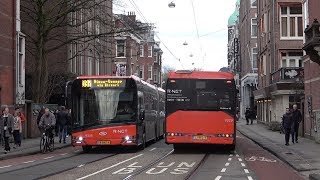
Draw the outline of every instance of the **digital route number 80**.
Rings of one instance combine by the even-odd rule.
[[[91,81],[89,80],[83,80],[82,83],[82,87],[89,88],[91,87]]]

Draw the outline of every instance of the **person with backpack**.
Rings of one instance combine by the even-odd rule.
[[[59,129],[59,143],[61,143],[62,139],[64,144],[66,143],[67,129],[67,125],[68,125],[70,120],[68,111],[66,109],[64,106],[62,106],[60,112],[57,113],[57,122]]]

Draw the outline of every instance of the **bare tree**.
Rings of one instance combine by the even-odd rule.
[[[163,66],[162,79],[164,83],[162,88],[164,88],[167,82],[168,76],[170,72],[174,72],[175,70],[176,69],[172,67],[167,65],[165,65]]]
[[[26,52],[31,57],[27,59],[26,70],[31,75],[32,81],[32,97],[35,102],[46,102],[51,94],[53,89],[57,80],[49,80],[50,73],[58,73],[62,71],[67,71],[66,66],[70,60],[82,56],[93,56],[94,60],[101,61],[111,61],[112,54],[111,39],[116,33],[127,32],[133,32],[142,30],[140,26],[136,29],[131,27],[119,28],[115,29],[113,23],[112,4],[112,0],[21,0],[22,31],[26,34]],[[73,49],[73,53],[65,53],[69,55],[61,59],[54,59],[54,55],[68,48],[75,44],[75,48]],[[94,53],[83,53],[89,50]],[[56,70],[54,65],[57,65]]]

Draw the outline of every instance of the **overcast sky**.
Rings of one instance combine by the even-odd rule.
[[[188,69],[193,67],[192,62],[196,68],[202,68],[205,70],[210,70],[217,71],[222,67],[227,65],[227,27],[228,19],[235,9],[235,4],[236,0],[193,0],[197,24],[200,37],[200,41],[198,40],[196,28],[194,20],[192,5],[191,0],[173,0],[177,7],[173,8],[169,8],[168,5],[171,1],[171,0],[122,0],[123,7],[115,6],[114,9],[115,13],[126,13],[130,11],[135,11],[138,19],[145,22],[132,3],[134,1],[137,6],[148,21],[155,24],[158,35],[161,40],[176,57],[180,59],[181,63],[161,44],[161,47],[164,52],[163,57],[163,61],[164,65],[168,65],[176,68],[177,69]],[[182,45],[185,41],[189,44],[186,46]]]

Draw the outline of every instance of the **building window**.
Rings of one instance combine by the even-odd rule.
[[[88,33],[88,34],[92,34],[92,23],[93,25],[92,20],[89,20],[88,23],[88,31],[87,29]]]
[[[24,37],[20,35],[19,36],[19,47],[18,52],[19,54],[17,67],[18,75],[18,81],[19,85],[24,85],[24,70],[25,66],[24,68],[25,60],[25,37]]]
[[[144,66],[141,66],[139,72],[139,76],[140,78],[144,79]]]
[[[144,46],[142,45],[140,45],[140,57],[144,57]]]
[[[297,38],[302,39],[303,37],[303,29],[302,10],[302,6],[288,6],[284,7],[281,7],[281,17],[280,21],[281,27],[281,38]]]
[[[251,0],[251,8],[257,8],[257,0]]]
[[[152,80],[152,65],[149,65],[148,68],[148,79]]]
[[[99,75],[100,73],[100,61],[99,63],[100,59],[99,61],[99,56],[97,56],[95,61],[95,65],[96,73],[95,75]]]
[[[148,46],[148,57],[152,57],[152,46]]]
[[[282,58],[281,59],[281,66],[282,68],[287,67],[303,67],[303,65],[301,57],[303,56],[303,52],[285,52],[281,53]]]
[[[158,61],[158,53],[154,53],[154,62],[157,63]]]
[[[258,68],[257,64],[258,52],[258,48],[254,47],[256,48],[252,48],[252,69],[255,70]]]
[[[81,54],[80,56],[79,59],[80,57],[79,67],[79,71],[80,75],[83,75],[83,57]]]
[[[154,79],[153,79],[155,83],[158,82],[158,70],[156,69],[154,69]]]
[[[72,72],[76,74],[77,72],[77,52],[78,54],[77,48],[77,44],[73,44],[73,55],[72,59],[73,63],[73,71]]]
[[[116,54],[117,52],[116,57],[125,57],[125,40],[117,40],[116,52]]]
[[[87,62],[88,64],[87,69],[88,67],[87,74],[88,75],[92,75],[92,68],[93,70],[92,66],[93,62],[92,57],[93,59],[92,54],[92,50],[90,50],[89,53]]]
[[[252,19],[251,20],[251,37],[253,38],[257,38],[257,20],[258,19],[254,18]]]

